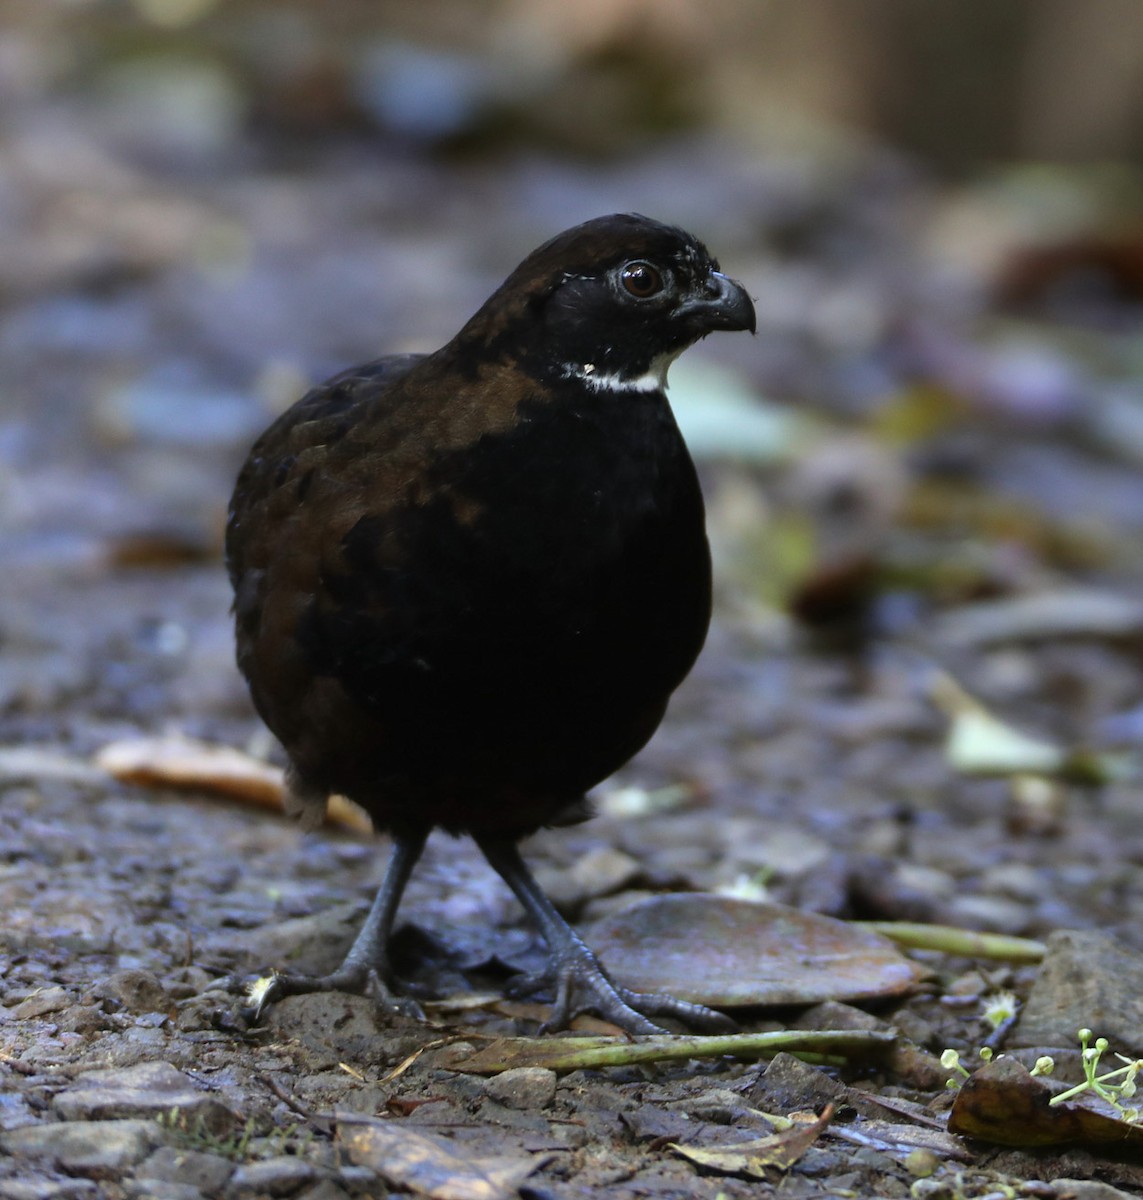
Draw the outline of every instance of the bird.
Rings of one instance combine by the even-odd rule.
[[[228,513],[224,555],[234,594],[237,661],[257,711],[288,756],[286,809],[310,826],[320,822],[331,793],[351,797],[392,840],[391,859],[369,914],[340,967],[325,976],[275,974],[267,999],[314,991],[397,990],[386,950],[401,896],[431,829],[469,836],[522,905],[548,947],[548,967],[517,987],[555,997],[545,1030],[563,1029],[578,1013],[593,1013],[632,1034],[661,1033],[660,1017],[708,1030],[727,1027],[725,1015],[670,995],[637,993],[615,981],[533,878],[517,844],[542,827],[573,823],[592,814],[585,794],[627,762],[650,738],[703,646],[711,614],[711,570],[700,482],[665,395],[668,366],[687,348],[713,331],[756,331],[752,299],[692,234],[637,214],[611,214],[569,228],[530,253],[449,342],[433,353],[390,355],[341,372],[303,396],[258,437],[238,475]]]

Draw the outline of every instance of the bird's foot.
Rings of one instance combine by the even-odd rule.
[[[546,971],[514,980],[510,990],[517,995],[529,994],[544,989],[555,990],[555,1001],[550,1015],[541,1027],[541,1032],[553,1032],[567,1028],[576,1015],[589,1012],[634,1035],[669,1033],[650,1017],[670,1018],[706,1033],[732,1033],[738,1026],[726,1015],[703,1005],[679,999],[664,993],[641,993],[614,983],[592,952],[581,945],[553,957]]]

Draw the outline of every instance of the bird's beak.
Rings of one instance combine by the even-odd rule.
[[[717,330],[734,331],[749,330],[752,334],[756,332],[756,314],[751,298],[742,285],[720,272],[711,271],[702,286],[698,288],[680,304],[675,313],[697,337]]]

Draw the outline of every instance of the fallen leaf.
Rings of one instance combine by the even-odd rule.
[[[392,1188],[428,1197],[432,1200],[509,1200],[524,1180],[548,1160],[543,1157],[520,1158],[516,1157],[477,1158],[461,1152],[441,1140],[400,1125],[351,1114],[338,1114],[337,1135],[354,1163],[371,1169]]]
[[[946,673],[937,671],[931,686],[932,701],[950,718],[945,753],[951,766],[964,774],[994,776],[1057,776],[1087,783],[1103,783],[1129,775],[1133,769],[1130,758],[1123,755],[1099,754],[1081,749],[1066,749],[1053,743],[1024,734],[1001,721]]]
[[[829,1103],[818,1118],[809,1122],[795,1122],[785,1131],[751,1141],[709,1149],[669,1143],[671,1149],[681,1156],[701,1167],[722,1174],[737,1175],[755,1179],[769,1179],[773,1170],[785,1171],[790,1169],[816,1141],[828,1125],[835,1107]]]
[[[178,735],[124,739],[104,746],[94,757],[96,766],[124,783],[210,792],[281,812],[285,790],[283,770],[232,747],[204,742]],[[327,821],[357,832],[372,833],[372,824],[364,811],[345,798],[337,795],[330,797],[327,810]]]
[[[1002,1057],[976,1071],[959,1089],[949,1117],[949,1132],[1001,1145],[1021,1147],[1116,1144],[1136,1147],[1143,1146],[1143,1127],[1124,1121],[1090,1092],[1055,1106],[1050,1104],[1055,1089],[1041,1077],[1035,1076],[1014,1059]]]
[[[641,901],[595,924],[590,942],[621,984],[641,992],[665,992],[690,1001],[717,1007],[807,1005],[829,999],[854,1000],[900,995],[912,991],[926,973],[885,938],[853,924],[775,904],[763,904],[710,894],[668,894]]]

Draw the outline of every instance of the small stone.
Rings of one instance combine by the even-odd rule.
[[[639,874],[642,868],[639,862],[629,855],[612,847],[601,847],[587,853],[575,862],[569,872],[577,888],[582,895],[589,898],[619,891]]]
[[[223,1133],[235,1123],[236,1117],[218,1098],[202,1090],[191,1077],[167,1062],[142,1062],[130,1067],[93,1070],[78,1076],[74,1087],[57,1095],[53,1103],[56,1113],[66,1121],[164,1116],[176,1108],[188,1128],[198,1126],[214,1133]]]
[[[64,1181],[43,1179],[38,1180],[16,1179],[0,1180],[0,1200],[89,1200],[94,1200],[98,1192],[97,1184],[91,1180],[77,1178]]]
[[[60,1020],[60,1028],[66,1031],[87,1035],[116,1027],[114,1020],[97,1005],[76,1005]]]
[[[1109,1200],[1128,1200],[1131,1194],[1101,1181],[1086,1179],[1061,1179],[1053,1180],[1051,1186],[1061,1200]]]
[[[953,898],[948,904],[945,914],[950,924],[971,929],[986,929],[1009,934],[1021,934],[1027,929],[1030,915],[1028,905],[1002,896],[988,895],[961,895]]]
[[[783,1052],[773,1058],[760,1078],[746,1094],[749,1105],[769,1111],[789,1111],[802,1108],[812,1108],[817,1112],[829,1101],[837,1101],[847,1092],[844,1084],[826,1073]]]
[[[62,987],[51,987],[35,992],[12,1010],[12,1016],[18,1020],[33,1019],[66,1009],[74,1003],[74,997]]]
[[[833,1000],[826,1000],[807,1009],[792,1023],[791,1028],[813,1030],[877,1030],[887,1028],[886,1023],[876,1016],[854,1006]]]
[[[379,1190],[379,1183],[377,1175],[371,1168],[354,1164],[346,1164],[340,1168],[338,1174],[340,1182],[354,1195],[366,1192],[374,1194]]]
[[[694,1126],[687,1113],[665,1108],[652,1104],[646,1104],[631,1111],[620,1114],[620,1118],[636,1142],[666,1141],[683,1142],[693,1134]]]
[[[484,1089],[490,1098],[510,1108],[525,1110],[540,1110],[551,1104],[555,1095],[557,1078],[555,1072],[547,1068],[533,1067],[521,1067],[505,1071],[489,1080]]]
[[[282,1155],[240,1166],[234,1173],[226,1189],[226,1196],[236,1198],[251,1196],[282,1196],[291,1195],[307,1184],[315,1182],[319,1174],[317,1168],[305,1159],[287,1155]]]
[[[141,1120],[100,1120],[94,1121],[47,1122],[9,1131],[0,1136],[0,1147],[11,1155],[53,1159],[65,1171],[100,1178],[112,1176],[142,1160],[159,1142],[162,1133],[154,1122]]]
[[[1143,1054],[1143,955],[1097,932],[1058,931],[1047,938],[1047,953],[1009,1041],[1013,1047],[1077,1047],[1077,1031],[1084,1026],[1110,1041],[1111,1050],[1134,1057]]]
[[[698,1094],[667,1102],[666,1107],[685,1112],[691,1120],[723,1125],[733,1125],[749,1107],[748,1103],[742,1095],[727,1088],[709,1088]]]
[[[330,1179],[325,1179],[299,1193],[297,1200],[349,1200],[349,1194]]]
[[[139,1180],[125,1183],[126,1194],[136,1200],[203,1200],[203,1193],[191,1185],[155,1180]]]
[[[221,1190],[235,1170],[235,1164],[222,1156],[198,1151],[181,1149],[171,1146],[162,1146],[140,1165],[136,1173],[138,1179],[187,1185],[208,1194]]]
[[[160,1012],[166,1013],[172,1006],[171,998],[157,978],[150,972],[138,969],[127,969],[116,972],[109,977],[103,989],[106,995],[119,1001],[127,1011],[137,1014]]]

